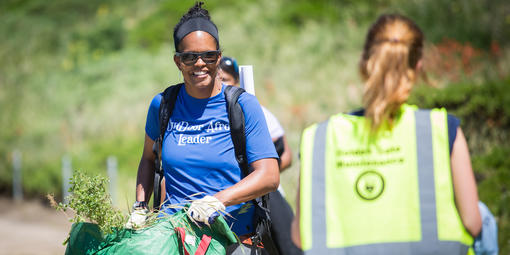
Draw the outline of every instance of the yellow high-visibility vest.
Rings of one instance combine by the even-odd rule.
[[[302,247],[306,254],[446,254],[474,254],[472,247],[473,239],[463,225],[455,205],[450,163],[447,117],[447,113],[445,109],[419,110],[415,106],[403,105],[398,114],[392,128],[382,127],[375,136],[370,134],[365,117],[341,114],[330,117],[328,121],[310,126],[303,132],[301,144],[300,211],[300,226]]]

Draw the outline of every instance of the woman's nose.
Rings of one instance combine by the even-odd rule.
[[[203,58],[199,56],[195,64],[196,65],[202,66],[207,64],[201,59]]]

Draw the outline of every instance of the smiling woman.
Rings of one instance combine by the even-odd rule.
[[[217,95],[221,90],[221,81],[216,78],[217,68],[221,54],[220,50],[215,50],[219,47],[217,41],[212,35],[207,32],[201,31],[195,31],[186,35],[179,44],[178,52],[174,55],[174,60],[177,66],[182,73],[184,78],[186,91],[192,96],[196,98],[208,98]]]
[[[187,211],[189,217],[195,221],[208,224],[218,216],[218,212],[225,212],[232,216],[225,219],[243,243],[228,248],[227,254],[249,253],[260,249],[256,243],[248,243],[255,232],[254,217],[254,207],[251,200],[275,190],[279,183],[278,157],[267,128],[263,112],[257,100],[253,95],[246,93],[239,94],[238,102],[244,113],[246,160],[253,170],[245,177],[237,160],[229,126],[230,120],[227,111],[226,88],[217,74],[221,56],[217,26],[211,21],[207,10],[202,8],[202,3],[197,3],[181,19],[174,29],[175,50],[174,61],[185,82],[177,87],[174,109],[171,110],[167,126],[160,119],[160,108],[164,110],[162,100],[166,100],[161,93],[155,96],[150,105],[146,122],[146,131],[144,148],[138,171],[135,206],[131,221],[137,224],[143,223],[147,203],[154,187],[155,155],[153,147],[159,150],[164,174],[164,195],[166,199],[160,209],[170,215],[176,212],[175,205],[188,203],[189,199],[195,199]],[[203,198],[191,197],[195,194],[204,194]],[[266,251],[255,251],[260,254]]]

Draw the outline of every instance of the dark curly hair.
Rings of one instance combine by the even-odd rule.
[[[175,25],[174,30],[174,40],[175,50],[178,51],[178,48],[180,41],[179,42],[175,40],[175,36],[178,30],[182,25],[182,24],[191,19],[196,18],[204,18],[210,21],[215,25],[213,21],[212,21],[208,11],[204,8],[201,7],[205,3],[201,1],[197,2],[199,1],[195,2],[194,6],[189,9],[187,13],[182,16],[179,22]],[[220,46],[219,47],[219,43],[216,39],[217,50],[219,50]]]

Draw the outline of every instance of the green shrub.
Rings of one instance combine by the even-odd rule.
[[[153,51],[157,51],[164,43],[173,44],[173,31],[174,27],[179,21],[183,14],[187,12],[193,5],[196,1],[169,0],[161,2],[149,4],[151,8],[146,8],[151,10],[138,20],[130,32],[129,40],[132,44],[146,48]],[[244,4],[240,1],[228,0],[219,0],[217,1],[205,1],[204,7],[208,10],[210,14],[214,13],[215,9],[227,6],[231,8],[235,8]]]
[[[490,152],[494,147],[505,145],[510,138],[510,79],[504,80],[488,82],[479,85],[467,83],[450,84],[443,89],[421,86],[417,87],[410,98],[410,102],[424,108],[445,107],[448,111],[456,116],[462,121],[461,126],[467,138],[472,155],[482,155]]]
[[[490,49],[492,42],[497,41],[505,45],[510,44],[510,24],[508,21],[508,10],[510,7],[510,2],[503,0],[466,0],[460,1],[438,0],[431,0],[427,1],[419,0],[414,0],[410,1],[402,1],[397,5],[423,29],[428,40],[436,43],[441,41],[445,38],[455,39],[461,42],[470,42],[476,47],[486,49]]]
[[[497,220],[499,230],[498,235],[500,250],[500,254],[509,254],[510,250],[510,191],[508,187],[510,187],[510,146],[495,147],[491,152],[484,155],[473,157],[473,165],[478,183],[478,188],[480,200],[484,202],[491,210]]]
[[[76,171],[70,181],[70,186],[69,190],[70,194],[67,198],[68,200],[67,204],[61,203],[57,206],[57,209],[65,211],[71,209],[76,215],[70,220],[75,223],[79,222],[90,221],[97,224],[103,233],[107,234],[112,232],[116,228],[122,228],[127,220],[127,215],[125,215],[120,211],[112,206],[112,202],[110,197],[106,190],[109,180],[105,177],[99,175],[91,176],[85,174],[81,171]]]

